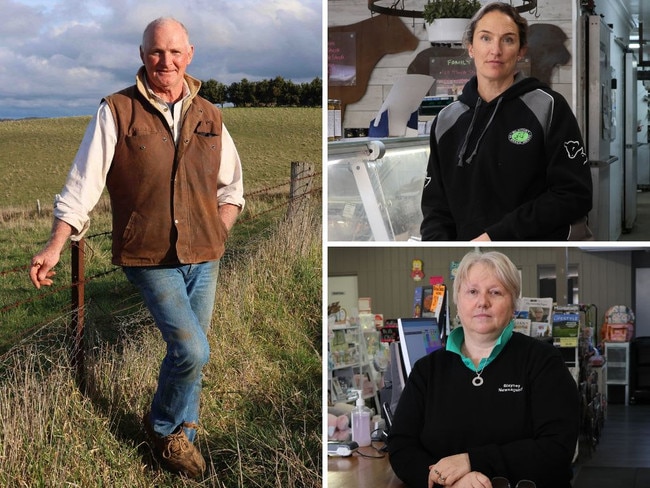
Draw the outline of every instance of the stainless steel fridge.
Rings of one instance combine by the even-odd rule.
[[[611,166],[619,158],[610,154],[610,145],[615,133],[615,129],[612,117],[612,79],[610,51],[611,30],[599,15],[585,16],[586,29],[587,63],[586,83],[587,89],[585,106],[587,113],[585,121],[587,134],[586,143],[593,184],[593,207],[589,215],[589,224],[596,240],[610,240],[611,204],[611,188],[610,172]]]
[[[637,89],[638,85],[637,74],[637,61],[634,53],[626,53],[624,67],[625,71],[624,88],[624,111],[624,162],[623,169],[624,173],[623,204],[623,232],[629,232],[634,225],[637,215],[637,195],[638,181],[637,164],[639,143],[638,138],[638,127],[639,123],[637,114],[638,100]]]

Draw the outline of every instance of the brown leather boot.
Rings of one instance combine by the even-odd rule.
[[[189,423],[185,423],[177,428],[173,433],[165,437],[161,437],[154,431],[150,421],[150,414],[149,412],[144,415],[143,420],[145,431],[151,442],[152,450],[163,466],[166,470],[192,478],[197,478],[205,471],[206,467],[205,461],[198,449],[191,443],[184,432],[183,428],[197,428],[196,424]]]

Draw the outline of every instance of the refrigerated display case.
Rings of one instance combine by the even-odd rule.
[[[419,240],[422,217],[420,204],[429,154],[429,135],[405,138],[387,138],[374,140],[366,138],[345,140],[328,144],[328,160],[327,175],[328,189],[327,202],[328,214],[327,237],[329,241],[396,241]]]

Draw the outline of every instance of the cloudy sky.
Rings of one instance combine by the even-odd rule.
[[[195,56],[187,72],[201,80],[214,79],[227,84],[246,78],[251,82],[281,76],[300,84],[322,76],[322,0],[0,0],[0,118],[49,117],[92,114],[103,96],[133,84],[135,73],[141,64],[139,54],[142,32],[149,21],[162,16],[172,16],[184,23],[189,30],[191,43],[195,46]]]

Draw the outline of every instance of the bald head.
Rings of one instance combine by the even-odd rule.
[[[169,27],[179,29],[181,30],[185,38],[188,49],[190,45],[188,29],[182,23],[171,17],[161,17],[154,20],[147,25],[143,33],[141,48],[145,51],[150,46],[152,38],[155,32],[160,29]]]

